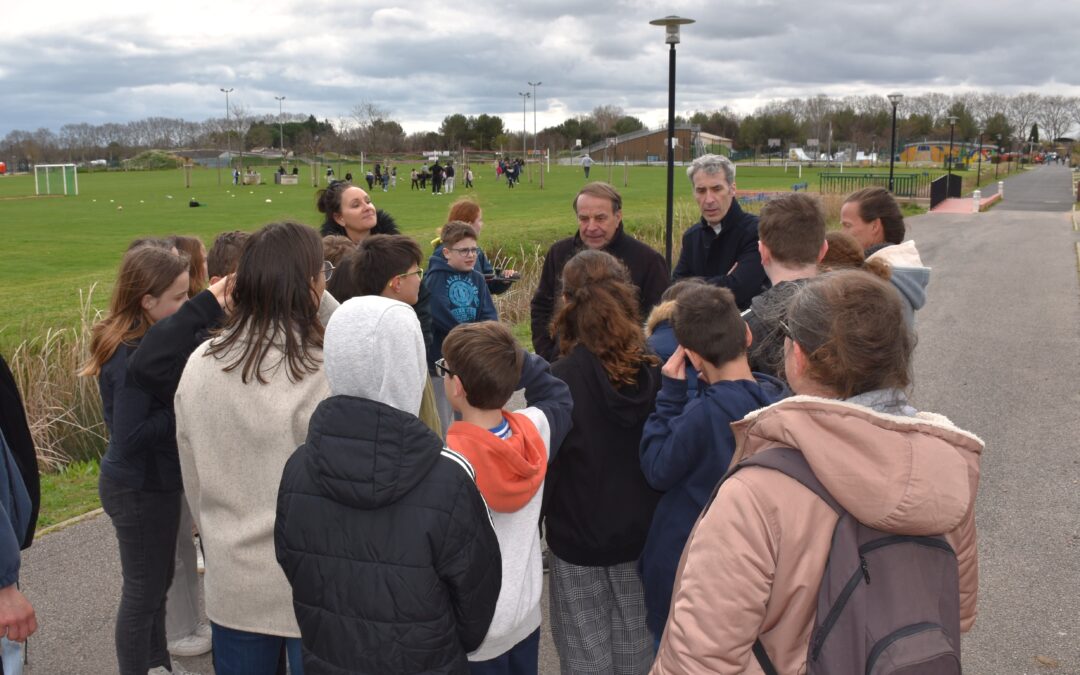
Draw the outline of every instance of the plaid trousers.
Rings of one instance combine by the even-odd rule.
[[[550,617],[552,636],[559,655],[563,674],[643,675],[649,671],[655,655],[651,635],[646,625],[643,587],[634,561],[608,567],[591,567],[579,566],[563,561],[550,551]]]

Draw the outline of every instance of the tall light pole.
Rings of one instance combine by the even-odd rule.
[[[663,18],[650,21],[650,25],[665,26],[665,43],[669,45],[668,122],[667,151],[667,184],[666,207],[665,259],[669,270],[671,269],[673,220],[674,146],[674,125],[676,58],[676,50],[675,45],[680,43],[680,26],[695,23],[692,19],[670,15]]]
[[[947,166],[949,178],[949,183],[951,186],[951,180],[953,160],[953,145],[955,125],[959,117],[951,115],[947,119],[950,125],[949,155],[947,159]]]
[[[1000,133],[996,135],[997,146],[996,148],[997,160],[995,163],[995,182],[998,176],[998,171],[1000,163],[1001,145],[1002,136]]]
[[[538,151],[538,145],[536,107],[536,87],[542,85],[542,82],[539,81],[535,82],[527,82],[533,89],[532,93],[534,118],[534,155],[539,158]],[[540,183],[540,188],[543,189],[543,164],[541,160],[538,166],[539,167]],[[531,180],[531,173],[530,175],[530,182]]]
[[[287,98],[284,96],[277,96],[273,97],[279,102],[279,132],[282,155],[282,160],[284,161],[286,156],[284,146],[283,123],[283,101]]]
[[[981,181],[981,167],[982,149],[983,133],[981,130],[978,137],[978,165],[977,174],[976,189],[978,189]]]
[[[894,193],[894,164],[895,158],[896,136],[897,107],[904,96],[900,93],[890,93],[887,97],[892,106],[892,122],[890,140],[890,150],[889,179],[888,184],[890,193]]]
[[[527,108],[526,108],[528,99],[532,96],[527,92],[519,92],[518,95],[523,97],[523,160],[526,170],[528,170],[527,155],[527,133],[526,122]]]
[[[225,94],[226,112],[226,127],[227,149],[227,154],[229,158],[230,168],[232,163],[231,146],[231,139],[229,127],[229,95],[235,88],[224,89],[226,88],[218,88]]]

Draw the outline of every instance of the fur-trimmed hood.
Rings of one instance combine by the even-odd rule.
[[[669,300],[656,305],[648,317],[645,326],[645,333],[646,337],[651,337],[660,323],[672,321],[676,305],[676,300]]]

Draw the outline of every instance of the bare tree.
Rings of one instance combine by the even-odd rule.
[[[1011,98],[1009,102],[1007,116],[1017,138],[1021,140],[1026,138],[1032,124],[1036,120],[1040,105],[1040,96],[1032,92],[1019,94]]]
[[[625,113],[621,107],[613,105],[602,105],[597,107],[592,111],[591,116],[602,136],[607,136],[611,134],[617,121],[624,116]]]
[[[1058,95],[1042,97],[1036,114],[1036,118],[1041,129],[1045,134],[1045,141],[1052,141],[1063,136],[1070,127],[1072,122],[1072,111],[1076,106],[1073,99]]]

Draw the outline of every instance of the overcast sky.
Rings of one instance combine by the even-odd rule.
[[[354,0],[145,0],[137,5],[133,0],[0,0],[0,138],[13,129],[58,128],[67,123],[125,121],[151,116],[179,117],[195,121],[225,114],[223,87],[235,89],[229,98],[254,114],[277,114],[276,96],[285,96],[285,112],[314,113],[319,119],[343,117],[360,101],[376,102],[411,132],[436,128],[447,113],[498,114],[514,129],[522,124],[522,97],[530,81],[543,83],[536,91],[539,128],[611,103],[655,127],[666,119],[668,62],[662,29],[647,22],[665,14],[681,14],[698,22],[683,28],[678,52],[677,111],[683,113],[726,106],[747,114],[768,100],[793,96],[978,91],[1080,95],[1080,0],[852,0],[574,1],[413,0],[409,2]],[[532,129],[532,104],[529,100],[527,126]]]

